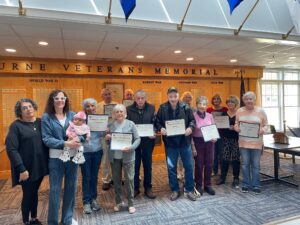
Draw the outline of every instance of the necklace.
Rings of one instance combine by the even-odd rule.
[[[33,130],[36,131],[37,127],[36,129],[36,125],[35,122],[32,122],[31,125]]]

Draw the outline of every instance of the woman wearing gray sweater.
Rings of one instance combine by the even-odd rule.
[[[134,193],[134,180],[135,150],[139,145],[141,140],[138,134],[137,128],[133,122],[126,119],[127,114],[125,106],[121,104],[117,104],[113,110],[112,116],[113,120],[108,126],[108,132],[106,136],[106,140],[111,141],[114,134],[121,133],[126,133],[132,135],[132,141],[130,146],[123,146],[119,149],[115,149],[110,145],[109,155],[110,161],[112,165],[112,170],[115,193],[115,202],[114,211],[118,212],[124,204],[121,198],[122,192],[121,180],[122,174],[122,167],[125,178],[125,186],[127,190],[128,206],[129,213],[133,213],[136,211],[133,205]]]

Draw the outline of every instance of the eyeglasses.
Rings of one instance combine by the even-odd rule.
[[[34,107],[31,105],[27,105],[29,106],[22,106],[21,109],[23,111],[32,109]]]
[[[59,97],[61,98],[57,97],[54,97],[54,101],[64,101],[68,98],[66,97]]]

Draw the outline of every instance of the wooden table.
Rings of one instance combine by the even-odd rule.
[[[300,138],[296,137],[289,137],[289,144],[282,144],[274,143],[273,134],[269,134],[271,135],[264,135],[263,139],[264,145],[264,147],[273,150],[274,160],[274,176],[263,174],[264,175],[268,177],[267,179],[261,181],[273,181],[285,183],[298,187],[298,184],[285,180],[284,178],[290,177],[294,175],[292,175],[281,177],[279,177],[279,171],[278,173],[280,161],[279,154],[280,153],[292,154],[300,156],[300,150],[296,148],[300,148]]]

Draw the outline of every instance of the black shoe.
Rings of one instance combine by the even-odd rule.
[[[211,195],[215,195],[215,193],[214,189],[210,186],[206,186],[204,189],[207,193]]]
[[[232,183],[232,187],[237,188],[238,190],[239,186],[239,179],[238,178],[234,178],[234,179]]]
[[[261,193],[261,189],[259,188],[253,188],[253,192],[257,194],[260,194]]]
[[[179,192],[175,191],[173,191],[170,197],[170,200],[173,201],[174,201],[179,198],[180,194]]]
[[[220,178],[217,182],[216,184],[219,185],[225,184],[225,179]]]
[[[31,220],[29,224],[34,225],[42,225],[42,223],[37,219],[33,219],[35,220]]]
[[[196,186],[196,190],[201,194],[201,197],[203,195],[203,191],[202,187],[198,186]]]
[[[244,193],[248,193],[249,192],[249,188],[247,187],[242,187],[242,192]]]
[[[150,199],[155,199],[156,197],[156,195],[154,195],[151,188],[149,189],[147,189],[144,194],[146,194],[144,195]]]
[[[184,192],[184,196],[188,199],[192,201],[196,201],[197,197],[193,192]]]
[[[134,193],[134,198],[138,196],[140,193],[140,191],[139,190],[135,190]]]
[[[102,190],[106,191],[110,189],[111,185],[111,183],[103,183],[102,188]]]

